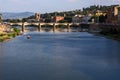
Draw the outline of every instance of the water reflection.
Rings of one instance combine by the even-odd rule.
[[[0,68],[1,71],[0,76],[0,80],[119,80],[120,78],[120,70],[119,65],[120,67],[120,56],[119,51],[120,53],[120,42],[114,41],[115,40],[110,40],[99,36],[95,36],[84,32],[80,33],[51,33],[42,33],[35,32],[31,33],[25,33],[24,35],[16,37],[15,39],[8,42],[3,43],[5,47],[2,47],[4,51],[1,52],[3,55],[1,59],[2,63],[0,65],[2,65]],[[31,37],[30,39],[26,39],[26,35],[30,35]]]
[[[2,43],[0,43],[0,59],[1,59],[3,53],[3,44]],[[2,61],[0,60],[0,61]]]

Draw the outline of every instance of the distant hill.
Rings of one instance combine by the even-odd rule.
[[[19,13],[7,12],[3,12],[2,15],[2,19],[17,19],[26,18],[33,15],[35,14],[32,12],[23,12]]]

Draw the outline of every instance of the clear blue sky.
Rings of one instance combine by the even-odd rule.
[[[0,12],[22,12],[26,11],[33,12],[39,12],[44,13],[48,12],[61,11],[67,11],[77,9],[82,9],[83,7],[87,7],[91,5],[95,5],[93,4],[97,5],[100,4],[105,5],[120,4],[120,0],[0,0]]]

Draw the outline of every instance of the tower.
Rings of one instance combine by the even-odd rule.
[[[35,13],[35,19],[36,21],[40,21],[40,13]]]

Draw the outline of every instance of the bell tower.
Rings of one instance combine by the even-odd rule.
[[[40,13],[35,13],[35,19],[36,21],[40,21]]]

